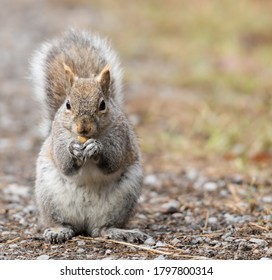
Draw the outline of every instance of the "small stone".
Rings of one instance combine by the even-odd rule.
[[[227,197],[229,194],[227,190],[223,189],[220,191],[220,196],[223,197]]]
[[[253,245],[245,241],[241,241],[238,246],[238,250],[243,251],[249,251],[253,249]]]
[[[202,189],[204,185],[207,181],[207,178],[203,176],[199,176],[196,181],[195,180],[194,187],[197,189]]]
[[[224,213],[224,218],[225,218],[227,223],[229,224],[233,224],[238,222],[239,218],[238,218],[231,214],[227,213],[225,215]]]
[[[211,224],[216,224],[218,221],[219,220],[215,217],[209,217],[208,219],[208,223]]]
[[[255,238],[251,238],[249,241],[253,243],[255,243],[259,246],[261,247],[265,247],[269,244],[264,240]]]
[[[113,251],[109,249],[108,248],[105,252],[106,255],[110,255],[112,252]]]
[[[200,174],[196,171],[198,170],[193,169],[189,169],[186,173],[186,177],[191,181],[195,181],[199,175]]]
[[[241,239],[243,238],[239,239],[235,239],[234,242],[242,242],[243,240],[243,242],[247,240],[245,239]]]
[[[48,255],[41,255],[35,259],[39,260],[47,260],[51,257]]]
[[[3,236],[7,236],[13,234],[13,232],[7,231],[2,231],[1,234]]]
[[[261,200],[263,201],[261,202],[268,203],[272,203],[272,196],[265,196],[264,197],[263,196]]]
[[[203,185],[203,189],[210,192],[216,191],[218,188],[218,187],[217,183],[213,182],[207,182]]]
[[[10,244],[9,247],[9,248],[13,249],[11,248],[17,248],[19,246],[16,244]]]
[[[16,184],[11,184],[9,185],[2,191],[7,194],[17,195],[21,197],[28,197],[28,196],[30,192],[30,187],[28,186],[24,186]]]
[[[243,177],[240,175],[235,175],[232,179],[232,181],[234,184],[238,184],[239,185],[243,183]]]
[[[34,205],[30,205],[26,207],[25,207],[23,211],[26,213],[32,214],[33,213],[36,211],[36,207]]]
[[[259,260],[272,260],[272,259],[267,257],[263,257]]]
[[[77,245],[79,246],[83,246],[87,243],[85,241],[79,240],[78,242],[77,240]]]
[[[78,249],[77,249],[76,253],[80,254],[85,252],[85,249],[81,248],[80,248]]]
[[[87,254],[86,257],[87,261],[88,259],[92,259],[96,257],[95,255],[91,254]]]
[[[263,218],[265,221],[270,221],[271,223],[272,219],[272,215],[264,215]],[[270,234],[270,235],[272,239],[272,233],[267,233]]]
[[[152,246],[155,245],[156,242],[155,241],[152,237],[150,237],[146,239],[144,243],[146,245]]]
[[[178,240],[180,239],[175,238],[170,242],[173,246],[175,246],[182,241]]]
[[[152,174],[148,174],[150,175],[145,176],[144,180],[144,184],[149,185],[155,186],[159,185],[160,182],[156,175]]]
[[[188,224],[192,224],[194,220],[192,216],[191,215],[187,215],[186,217],[185,215],[185,223]]]
[[[266,250],[267,248],[266,253],[267,255],[272,257],[272,248],[268,248],[267,246]]]
[[[168,202],[163,204],[162,207],[162,211],[163,213],[172,214],[176,212],[178,212],[178,210],[180,206],[180,202],[176,200],[172,199]]]
[[[143,214],[138,214],[137,216],[138,218],[143,220],[147,220],[147,216]]]
[[[193,243],[191,244],[197,244],[202,242],[203,240],[203,238],[201,237],[194,237],[191,242]]]
[[[183,214],[178,212],[174,213],[172,215],[173,218],[182,218],[183,216]]]
[[[227,236],[224,240],[224,241],[231,242],[235,239],[234,238],[230,236],[228,238]]]
[[[156,247],[162,247],[166,246],[166,244],[160,241],[158,241],[155,246]]]

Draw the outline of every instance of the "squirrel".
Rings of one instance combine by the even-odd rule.
[[[144,242],[148,235],[136,229],[124,229],[130,217],[134,214],[138,199],[141,193],[143,181],[143,171],[139,146],[136,135],[123,110],[122,73],[118,56],[112,49],[107,39],[102,38],[98,35],[81,30],[69,29],[63,36],[45,43],[33,55],[30,66],[31,76],[34,86],[34,92],[41,104],[45,122],[43,130],[46,137],[38,156],[36,168],[35,195],[41,223],[44,230],[43,236],[46,242],[53,243],[62,243],[79,234],[87,235],[93,237],[102,237],[133,242]]]

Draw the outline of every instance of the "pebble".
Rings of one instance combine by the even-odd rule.
[[[206,182],[205,184],[204,182],[203,189],[210,192],[216,191],[218,188],[218,187],[217,183],[213,182]]]
[[[79,240],[78,242],[77,240],[77,245],[79,246],[83,246],[87,243],[85,241]]]
[[[243,177],[240,175],[234,175],[232,178],[232,182],[235,184],[239,184],[239,185],[243,183]]]
[[[193,244],[197,244],[202,242],[203,240],[203,238],[201,237],[194,237],[191,242]]]
[[[194,184],[194,187],[197,189],[202,189],[204,185],[207,181],[207,178],[203,176],[199,176]]]
[[[245,241],[241,241],[238,246],[238,250],[245,251],[249,251],[253,249],[253,245]]]
[[[173,218],[182,218],[183,216],[183,214],[178,212],[174,213],[172,215]]]
[[[11,184],[9,185],[2,191],[7,194],[17,195],[23,197],[27,197],[29,196],[30,188],[31,187],[25,186],[24,186],[16,184]]]
[[[10,243],[9,248],[17,248],[19,246],[16,244],[11,244]]]
[[[263,201],[261,202],[268,203],[272,203],[272,196],[265,196],[264,197],[263,196],[261,200]]]
[[[30,206],[25,207],[23,211],[24,213],[28,213],[31,214],[35,212],[36,210],[36,206],[32,205],[28,205]]]
[[[265,248],[266,250],[267,255],[272,256],[272,248],[267,248],[269,247]]]
[[[168,202],[163,204],[162,207],[162,211],[163,213],[167,213],[171,214],[177,212],[178,212],[178,211],[180,207],[180,202],[176,200],[172,199]]]
[[[223,235],[222,236],[221,238],[224,240],[228,239],[230,237],[235,233],[231,231],[229,231],[227,232]]]
[[[160,181],[157,177],[157,176],[153,174],[148,174],[150,175],[145,176],[144,180],[144,184],[149,185],[155,186],[159,185]]]
[[[225,218],[227,223],[231,224],[242,223],[249,221],[253,218],[248,215],[240,216],[235,216],[231,214],[227,213],[225,215],[224,213],[224,218]]]
[[[261,247],[266,247],[268,244],[265,240],[261,239],[253,238],[252,237],[249,241],[256,244]]]
[[[2,231],[1,234],[3,236],[14,234],[14,232],[6,231]]]
[[[186,217],[185,215],[185,223],[188,224],[192,224],[194,220],[194,219],[191,215],[187,215]]]
[[[110,255],[112,252],[113,251],[109,249],[108,248],[105,252],[106,255]]]
[[[80,248],[78,249],[77,249],[76,253],[80,254],[85,252],[85,249],[81,248]]]
[[[224,240],[224,241],[231,242],[234,240],[234,237],[228,236],[230,237],[226,237]]]
[[[272,259],[267,257],[263,257],[259,260],[272,260]]]
[[[138,218],[142,220],[147,220],[148,219],[146,215],[142,214],[138,214],[137,217]]]
[[[175,246],[182,241],[178,240],[180,239],[174,238],[175,239],[171,240],[170,244],[171,242],[171,245]]]
[[[146,239],[144,243],[146,245],[152,246],[156,244],[155,240],[151,237],[150,237]]]
[[[226,197],[230,194],[229,193],[227,190],[223,189],[220,191],[220,196],[222,197]]]
[[[39,260],[47,260],[51,257],[48,255],[41,255],[35,259]]]
[[[156,247],[164,247],[166,244],[160,241],[158,241],[155,246]]]
[[[264,215],[262,218],[266,221],[268,221],[272,222],[272,215]],[[271,234],[271,239],[272,237],[272,232]]]
[[[215,217],[209,217],[208,219],[208,223],[211,224],[216,224],[218,221],[219,220]]]
[[[199,172],[197,170],[193,169],[189,169],[186,173],[186,177],[191,181],[195,181],[199,175]]]

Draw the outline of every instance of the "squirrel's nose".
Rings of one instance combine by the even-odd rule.
[[[77,133],[81,135],[87,135],[91,132],[92,128],[92,127],[91,123],[89,123],[82,121],[84,122],[78,122],[77,125]]]

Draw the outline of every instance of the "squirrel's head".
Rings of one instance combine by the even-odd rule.
[[[69,66],[63,63],[68,86],[67,87],[67,95],[65,113],[66,116],[73,121],[67,123],[67,128],[77,135],[87,137],[94,137],[108,122],[108,117],[110,90],[110,72],[108,64],[105,66],[100,73],[89,78],[80,78],[76,76]]]

